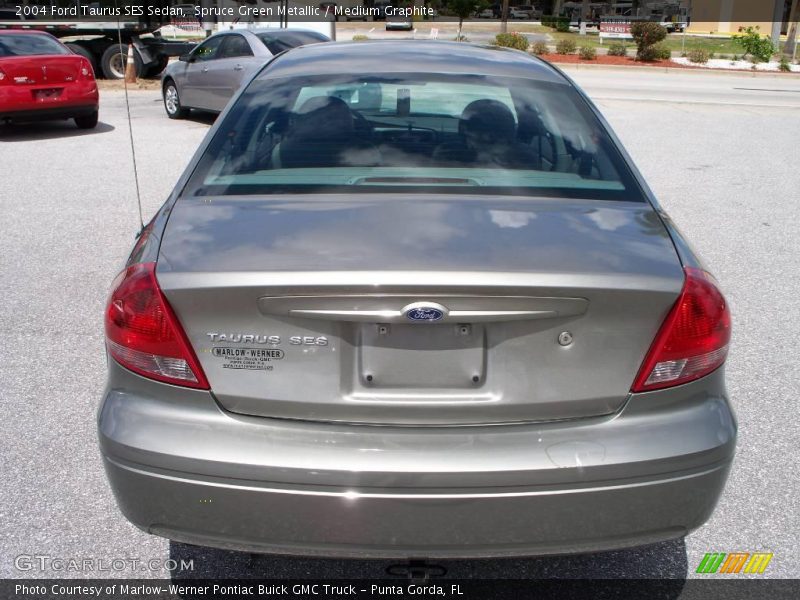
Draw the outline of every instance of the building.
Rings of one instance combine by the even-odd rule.
[[[576,17],[585,10],[588,17],[599,15],[623,17],[627,16],[660,20],[667,18],[683,21],[688,19],[690,23],[688,31],[692,33],[717,34],[736,34],[740,27],[758,26],[765,35],[773,34],[773,23],[780,23],[780,29],[784,34],[787,30],[792,0],[613,0],[602,2],[595,0],[585,3],[581,0],[553,0],[545,6],[545,15],[550,7],[553,14],[563,14]]]
[[[767,35],[771,34],[773,30],[773,24],[777,22],[781,23],[781,31],[786,32],[791,0],[693,0],[690,7],[691,23],[688,31],[694,33],[737,33],[740,27],[758,26],[761,32]]]

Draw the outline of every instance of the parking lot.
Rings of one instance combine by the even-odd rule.
[[[734,337],[727,368],[729,388],[740,421],[737,458],[723,498],[709,523],[685,539],[629,551],[569,557],[440,562],[452,577],[691,577],[705,552],[763,551],[775,553],[766,576],[788,578],[800,576],[800,544],[797,537],[797,449],[800,445],[797,417],[800,304],[800,246],[797,217],[800,199],[800,80],[793,78],[585,69],[569,71],[596,101],[636,161],[658,197],[716,275],[732,306]],[[168,576],[165,570],[80,572],[35,568],[21,572],[16,556],[29,555],[71,558],[193,559],[195,577],[382,577],[392,561],[356,561],[263,557],[174,544],[134,529],[118,510],[105,479],[96,442],[95,415],[105,379],[102,318],[106,292],[133,243],[139,224],[124,95],[115,89],[101,93],[101,124],[93,131],[80,131],[71,123],[0,126],[0,201],[4,217],[0,254],[0,326],[4,350],[0,356],[0,397],[4,417],[0,423],[3,481],[0,491],[0,573],[4,577]],[[167,120],[157,90],[134,90],[129,95],[145,222],[158,209],[214,118],[197,114],[187,121]]]

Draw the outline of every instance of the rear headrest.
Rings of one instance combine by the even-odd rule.
[[[290,136],[297,138],[322,140],[342,136],[353,131],[354,125],[352,112],[346,102],[339,98],[330,96],[317,96],[307,100],[292,114],[292,124],[290,132]]]
[[[505,140],[513,140],[516,135],[516,123],[512,112],[506,105],[499,101],[490,99],[475,100],[467,105],[462,113],[459,124],[459,132],[463,133],[467,130],[489,133],[498,139]]]

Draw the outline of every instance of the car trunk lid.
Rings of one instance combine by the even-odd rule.
[[[11,84],[20,86],[55,87],[61,87],[79,78],[82,58],[75,55],[62,55],[44,56],[38,55],[34,56],[4,57],[0,61],[0,66]]]
[[[404,198],[387,194],[378,199],[337,196],[179,200],[174,207],[161,244],[157,279],[183,325],[219,402],[232,412],[269,417],[395,425],[457,425],[540,421],[590,417],[612,413],[620,408],[657,329],[682,288],[683,273],[670,238],[652,207],[639,203],[491,198],[476,199],[439,196]]]

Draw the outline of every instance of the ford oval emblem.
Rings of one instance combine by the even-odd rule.
[[[440,321],[448,312],[445,307],[439,304],[426,302],[418,302],[405,307],[402,312],[409,320],[417,322],[433,322]]]

